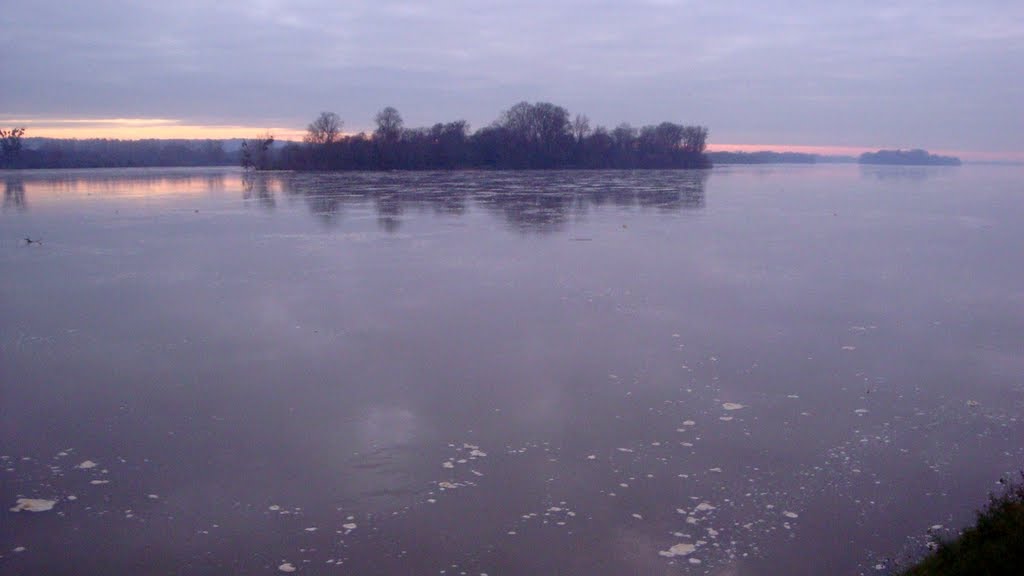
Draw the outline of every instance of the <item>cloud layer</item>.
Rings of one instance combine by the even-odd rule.
[[[211,2],[188,0],[172,2],[38,0],[6,4],[1,16],[5,87],[0,117],[174,118],[187,125],[303,126],[321,110],[338,111],[350,129],[369,129],[374,112],[387,104],[399,108],[410,126],[463,118],[478,126],[490,122],[503,109],[520,100],[551,100],[608,125],[669,120],[710,125],[713,141],[858,146],[918,146],[947,150],[1024,151],[1024,4],[1017,2],[801,2],[676,1],[618,2],[545,1],[416,3],[393,1],[264,0]]]

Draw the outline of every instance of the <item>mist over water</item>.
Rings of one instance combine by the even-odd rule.
[[[929,531],[954,530],[966,524],[1000,477],[1022,468],[1024,430],[1024,290],[1021,169],[1001,167],[756,166],[696,171],[245,174],[233,169],[3,172],[0,233],[0,573],[298,573],[593,574],[877,574],[922,550]]]

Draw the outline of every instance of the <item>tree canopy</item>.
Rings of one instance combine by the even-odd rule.
[[[376,127],[372,134],[341,134],[342,119],[332,112],[322,112],[309,126],[303,144],[289,143],[277,150],[267,149],[272,158],[267,167],[302,170],[355,170],[488,168],[497,169],[613,168],[620,169],[669,168],[705,168],[711,165],[705,151],[708,135],[707,127],[666,122],[637,129],[627,124],[620,125],[611,131],[602,126],[592,127],[587,115],[571,116],[567,108],[548,102],[531,102],[522,101],[502,112],[494,122],[473,132],[466,121],[459,120],[418,128],[406,128],[402,116],[396,108],[389,106],[379,111],[374,118]],[[256,167],[251,158],[246,166]]]

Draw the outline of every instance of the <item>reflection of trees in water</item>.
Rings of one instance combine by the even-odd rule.
[[[513,228],[522,232],[545,233],[561,230],[572,217],[586,214],[591,209],[606,205],[625,207],[636,206],[666,212],[703,208],[705,203],[705,185],[710,172],[668,170],[631,172],[591,171],[482,172],[478,171],[441,172],[401,172],[256,174],[251,177],[275,180],[275,186],[257,181],[242,189],[257,197],[260,190],[270,191],[272,208],[273,189],[278,186],[288,196],[304,199],[310,211],[329,226],[334,226],[347,206],[372,205],[379,225],[386,232],[395,232],[409,213],[424,212],[462,216],[471,202],[502,218]]]
[[[949,175],[959,167],[953,166],[924,166],[902,165],[874,165],[860,164],[861,177],[867,179],[874,179],[880,181],[903,181],[920,183],[941,175]]]
[[[271,187],[271,183],[266,173],[246,171],[242,176],[242,181],[243,201],[247,204],[254,199],[260,207],[270,210],[276,208],[276,199]]]
[[[376,197],[375,202],[378,226],[382,229],[389,233],[393,233],[397,231],[401,225],[401,216],[403,211],[401,199],[392,194],[383,194]]]
[[[16,176],[8,176],[5,180],[5,186],[3,206],[5,211],[12,208],[23,211],[27,209],[24,180],[20,177]]]

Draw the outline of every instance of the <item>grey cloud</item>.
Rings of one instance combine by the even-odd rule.
[[[336,110],[351,128],[368,128],[374,112],[385,104],[399,107],[410,126],[464,117],[477,127],[495,118],[500,110],[522,99],[550,99],[608,125],[627,120],[637,124],[667,119],[703,123],[712,127],[712,140],[812,144],[896,145],[1007,151],[1024,151],[1024,120],[1016,109],[1024,94],[1024,6],[1017,2],[737,2],[603,2],[549,1],[420,3],[367,1],[133,2],[78,2],[51,0],[7,6],[0,19],[8,33],[0,40],[7,83],[2,112],[11,115],[176,117],[198,122],[303,125],[322,108]]]

